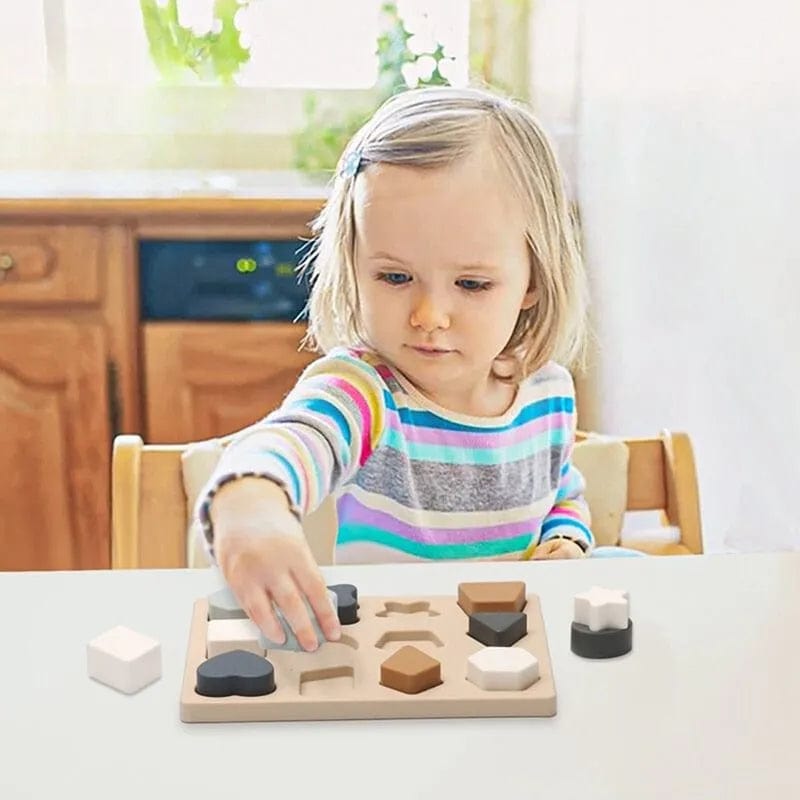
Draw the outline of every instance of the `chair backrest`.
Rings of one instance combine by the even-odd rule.
[[[181,457],[187,445],[144,444],[140,435],[126,434],[114,439],[112,467],[112,568],[179,568],[187,565],[187,501],[184,488]],[[687,434],[662,432],[660,436],[651,438],[623,439],[629,450],[627,496],[627,511],[662,511],[664,522],[680,530],[680,542],[634,544],[640,549],[661,555],[702,553],[702,538],[697,480],[693,452]],[[314,554],[322,564],[325,556],[321,551]],[[578,436],[579,442],[588,435],[583,433]]]
[[[659,436],[650,438],[623,438],[629,452],[626,510],[630,512],[643,511],[661,511],[662,522],[678,529],[680,537],[678,542],[664,542],[643,540],[626,542],[629,546],[657,555],[703,554],[703,542],[698,480],[691,438],[685,433],[663,430]],[[579,442],[591,437],[589,433],[579,432],[576,438]]]
[[[139,435],[120,435],[115,438],[113,447],[111,516],[112,520],[111,555],[112,568],[132,568],[181,567],[186,565],[186,527],[187,519],[186,498],[183,485],[181,459],[184,445],[145,445]]]

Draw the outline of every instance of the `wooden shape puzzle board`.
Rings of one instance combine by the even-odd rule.
[[[556,694],[544,624],[538,596],[526,593],[523,611],[527,618],[527,633],[512,646],[531,652],[538,661],[539,677],[532,685],[520,690],[484,689],[467,679],[467,658],[486,646],[468,634],[469,618],[454,595],[414,597],[358,597],[358,622],[342,626],[342,640],[325,643],[313,653],[269,649],[264,655],[274,668],[275,691],[263,696],[208,697],[195,692],[197,669],[206,660],[207,598],[194,603],[180,702],[180,719],[185,722],[227,722],[440,717],[548,717],[556,714]],[[441,662],[441,683],[414,695],[381,685],[381,664],[404,645],[411,645]]]

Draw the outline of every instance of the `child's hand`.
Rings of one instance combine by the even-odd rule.
[[[541,543],[537,546],[531,560],[566,559],[585,558],[585,553],[583,549],[573,541],[566,539],[555,538]]]
[[[283,629],[273,609],[273,603],[278,607],[304,649],[310,651],[317,647],[317,637],[305,602],[306,598],[327,640],[337,640],[340,635],[340,623],[330,601],[326,584],[306,540],[302,526],[289,510],[285,497],[276,502],[273,485],[261,479],[259,486],[242,487],[230,492],[224,486],[217,496],[218,508],[214,511],[215,547],[218,564],[227,583],[241,607],[267,638],[279,643],[285,641]]]

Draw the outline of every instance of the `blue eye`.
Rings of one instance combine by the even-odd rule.
[[[481,291],[489,289],[491,284],[489,282],[481,281],[474,279],[461,279],[458,283],[464,290],[471,292]]]
[[[407,283],[410,278],[407,274],[395,272],[393,273],[382,273],[379,275],[379,279],[391,285],[399,286]]]

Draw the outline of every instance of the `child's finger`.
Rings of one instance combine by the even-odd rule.
[[[294,633],[300,646],[307,651],[313,651],[319,646],[317,635],[313,627],[309,610],[303,601],[300,590],[288,574],[284,579],[269,588],[274,601]]]
[[[539,544],[532,557],[532,560],[543,560],[552,557],[552,555],[557,549],[559,545],[559,540],[549,540]]]
[[[265,591],[259,588],[250,593],[242,607],[248,617],[264,634],[271,641],[281,644],[285,641],[285,632],[275,612],[269,597]]]
[[[563,558],[575,559],[583,557],[583,550],[578,544],[570,540],[563,540],[559,549],[559,555]]]
[[[336,640],[340,639],[341,631],[338,616],[331,603],[327,587],[324,580],[315,567],[310,566],[304,569],[298,569],[294,576],[301,591],[305,594],[322,631],[327,640]]]

